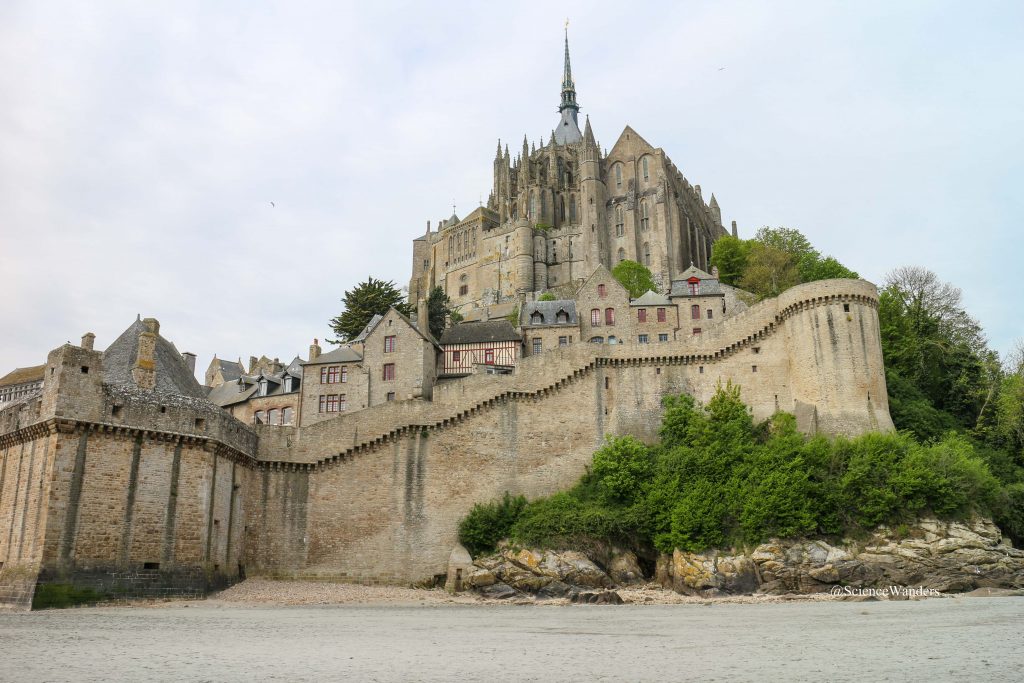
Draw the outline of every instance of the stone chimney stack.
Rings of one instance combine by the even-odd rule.
[[[734,219],[731,224],[732,230],[732,236],[735,238],[739,237],[738,236],[737,223]]]
[[[309,356],[308,360],[311,362],[317,359],[321,355],[322,351],[317,338],[315,338],[309,348]]]
[[[141,389],[152,390],[156,387],[155,349],[159,330],[159,322],[153,318],[148,318],[143,320],[146,331],[140,333],[138,341],[138,348],[137,357],[132,371],[132,375],[135,382]]]
[[[197,358],[196,354],[186,351],[181,354],[183,358],[191,373],[193,374],[195,373],[196,359]]]
[[[87,332],[82,336],[81,341],[81,348],[88,350],[94,350],[95,333]]]
[[[250,356],[248,374],[253,374],[255,370],[258,360],[257,356]]]
[[[417,325],[420,330],[425,333],[429,333],[429,316],[427,303],[426,299],[420,298],[417,302]]]
[[[719,276],[719,271],[717,266],[712,266],[711,270],[711,274],[716,280]]]

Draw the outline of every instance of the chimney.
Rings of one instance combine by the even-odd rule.
[[[425,333],[429,333],[429,319],[428,308],[426,299],[420,298],[417,302],[417,325],[420,330]]]
[[[309,361],[311,362],[317,359],[321,354],[322,350],[318,343],[318,339],[315,338],[309,348]]]
[[[712,266],[711,270],[711,274],[716,280],[719,276],[719,271],[717,266]]]
[[[731,224],[732,230],[732,235],[734,238],[738,238],[737,223],[734,219]]]
[[[137,357],[132,370],[132,377],[140,389],[153,390],[156,386],[155,351],[160,322],[153,318],[143,319],[146,331],[139,333]]]
[[[181,354],[183,358],[191,373],[194,375],[195,371],[196,361],[197,356],[194,353],[185,351]]]
[[[81,348],[92,351],[94,349],[95,333],[87,332],[82,336],[81,341]]]
[[[254,356],[250,356],[248,374],[253,374],[255,370],[258,359]]]

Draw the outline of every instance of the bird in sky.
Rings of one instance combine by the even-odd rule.
[[[275,203],[272,201],[271,200],[270,205],[273,207],[271,208],[276,207]]]
[[[721,67],[717,70],[720,71],[726,70],[724,69],[727,67]]]

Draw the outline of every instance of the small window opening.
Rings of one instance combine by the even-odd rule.
[[[161,405],[160,408],[160,412],[162,413],[166,413],[167,409],[167,407],[163,405]]]
[[[113,407],[112,405],[112,416],[116,417],[120,417],[122,413],[122,406],[118,405],[114,405]]]
[[[849,303],[844,303],[843,306],[843,310],[848,313],[850,311],[850,307]]]
[[[603,378],[605,379],[605,389],[610,389],[610,377],[605,376],[607,377]]]
[[[220,520],[219,519],[215,519],[213,523],[214,523],[215,527],[216,526],[220,524]]]
[[[148,570],[157,570],[161,567],[159,562],[145,562],[143,565],[143,569]]]
[[[755,354],[759,354],[760,348],[761,347],[756,346],[752,348],[753,353]]]
[[[758,369],[757,365],[752,365],[752,372],[756,373],[758,370]]]
[[[203,418],[195,418],[195,427],[198,429],[205,429],[205,419]]]
[[[656,369],[656,374],[659,375],[661,374],[661,368],[659,367],[657,368]]]
[[[699,368],[699,374],[703,374],[704,372],[704,368],[705,367],[701,366]]]
[[[87,366],[81,366],[81,373],[84,374],[88,374],[89,371],[89,367]]]

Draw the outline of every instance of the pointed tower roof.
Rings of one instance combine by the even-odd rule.
[[[596,146],[596,142],[591,126],[588,115],[585,122],[584,139],[588,146]]]
[[[555,131],[555,141],[561,145],[578,142],[584,138],[578,127],[578,112],[580,108],[576,100],[576,94],[575,85],[572,77],[567,33],[568,21],[565,30],[564,55],[564,69],[561,93],[561,102],[559,108],[561,119]]]

